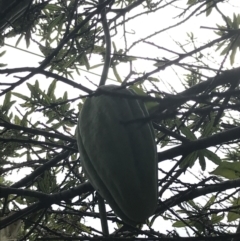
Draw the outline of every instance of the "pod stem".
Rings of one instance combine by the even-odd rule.
[[[109,69],[111,61],[111,38],[110,34],[107,20],[106,15],[106,10],[104,7],[101,11],[101,19],[104,33],[106,46],[105,54],[104,65],[102,72],[102,73],[100,81],[99,86],[104,85],[107,79]],[[99,0],[99,4],[101,4],[105,1],[103,0]]]
[[[101,222],[102,230],[104,236],[108,236],[109,234],[108,226],[107,222],[106,211],[104,200],[98,192],[97,194],[98,200],[99,210]]]

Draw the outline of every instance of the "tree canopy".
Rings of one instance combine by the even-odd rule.
[[[0,237],[4,240],[16,239],[23,240],[204,240],[239,240],[240,199],[239,195],[240,179],[239,145],[240,141],[240,84],[239,50],[240,46],[240,6],[238,1],[230,0],[168,0],[101,0],[97,1],[77,0],[1,0],[0,5],[0,159]],[[136,98],[144,101],[150,117],[138,121],[153,123],[158,154],[158,181],[159,189],[158,206],[153,216],[144,223],[133,227],[126,224],[116,216],[107,203],[101,200],[83,172],[75,134],[78,117],[86,97],[97,95],[96,91],[97,87],[106,84],[114,84],[124,88],[132,88],[137,94]],[[109,230],[108,236],[104,231],[103,219]],[[29,60],[22,58],[23,54],[29,56]],[[107,207],[99,213],[100,207]]]

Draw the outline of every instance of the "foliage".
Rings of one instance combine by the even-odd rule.
[[[0,42],[0,72],[1,76],[0,105],[0,206],[2,210],[0,228],[5,236],[10,237],[8,230],[17,225],[19,239],[35,240],[40,238],[47,240],[54,237],[59,240],[75,238],[81,240],[113,240],[117,238],[143,238],[147,240],[172,239],[189,236],[191,240],[226,239],[235,241],[237,236],[236,231],[240,217],[238,192],[240,187],[239,146],[240,129],[239,114],[239,83],[240,15],[237,1],[231,0],[186,1],[122,0],[91,1],[67,0],[16,0],[12,1],[2,0],[0,4]],[[137,94],[136,98],[144,100],[151,116],[140,120],[144,122],[152,121],[155,133],[158,152],[158,176],[159,193],[158,206],[153,216],[148,219],[145,224],[134,227],[129,226],[116,216],[107,204],[105,216],[110,232],[110,237],[103,237],[100,221],[99,206],[100,200],[82,171],[81,160],[77,147],[75,133],[78,116],[86,96],[94,94],[100,80],[100,72],[103,66],[109,69],[107,83],[133,88]],[[19,52],[20,48],[31,58],[38,57],[29,68]],[[9,54],[9,47],[14,47],[16,56]],[[18,67],[10,65],[18,58]],[[107,16],[107,26],[103,21]],[[110,30],[110,37],[105,33]],[[109,48],[111,52],[109,61]]]

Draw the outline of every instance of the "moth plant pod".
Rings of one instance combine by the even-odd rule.
[[[146,119],[149,115],[144,103],[136,98],[131,98],[137,94],[132,89],[119,89],[119,87],[114,85],[108,85],[99,87],[96,93],[100,93],[85,100],[83,107],[79,116],[77,130],[77,140],[82,166],[87,177],[92,185],[108,203],[118,217],[128,224],[135,225],[144,222],[147,218],[153,214],[157,206],[158,191],[157,174],[157,154],[155,142],[154,131],[151,123]]]

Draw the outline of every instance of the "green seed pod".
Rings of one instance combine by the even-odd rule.
[[[77,137],[78,147],[80,152],[82,165],[87,177],[92,185],[106,200],[113,210],[122,220],[131,225],[142,223],[150,216],[154,213],[157,205],[157,195],[158,191],[157,178],[157,155],[153,128],[151,122],[137,121],[134,120],[147,117],[148,113],[143,102],[136,99],[118,96],[114,96],[114,92],[127,95],[135,95],[135,91],[128,89],[114,90],[118,86],[111,85],[98,87],[100,90],[113,91],[113,94],[107,95],[103,94],[87,98],[80,113],[78,122]]]

